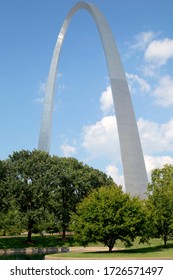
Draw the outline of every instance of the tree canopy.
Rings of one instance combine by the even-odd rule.
[[[173,236],[173,165],[166,165],[162,168],[153,170],[151,178],[151,182],[148,187],[148,197],[147,204],[149,219],[150,220],[151,234],[152,237],[161,237],[164,241],[164,245],[166,246],[168,239]]]
[[[113,184],[113,180],[104,173],[98,170],[92,168],[86,165],[74,158],[59,158],[55,156],[52,159],[51,173],[54,174],[54,183],[52,184],[54,189],[54,198],[53,202],[54,202],[53,208],[60,225],[63,231],[63,237],[65,237],[65,232],[68,227],[70,220],[70,216],[71,212],[75,212],[77,203],[78,203],[89,193],[94,189],[97,189],[103,185],[108,185]]]
[[[0,159],[0,211],[7,211],[8,207],[7,192],[7,188],[6,190],[5,184],[7,177],[7,166],[6,161],[1,161]]]
[[[28,232],[28,241],[32,240],[31,239],[32,230],[43,221],[47,220],[48,210],[48,203],[50,196],[51,192],[50,185],[49,181],[51,176],[50,171],[51,162],[50,157],[47,153],[35,150],[31,152],[23,150],[19,152],[15,152],[9,156],[8,163],[8,177],[6,182],[6,186],[8,186],[9,193],[9,197],[11,202],[10,206],[18,210],[20,219],[23,226]]]
[[[52,227],[59,227],[63,232],[64,237],[69,224],[71,212],[75,211],[77,203],[81,201],[92,189],[98,188],[103,184],[108,185],[112,184],[113,180],[101,171],[92,168],[86,165],[74,158],[63,158],[55,156],[51,156],[45,152],[36,150],[30,151],[23,150],[18,152],[14,152],[6,161],[0,161],[0,182],[1,218],[4,221],[9,221],[9,217],[12,217],[11,212],[15,210],[18,218],[24,229],[28,231],[28,240],[31,240],[32,231],[35,231]],[[3,221],[0,226],[4,225]],[[9,223],[11,227],[13,226]]]
[[[12,234],[19,233],[24,230],[28,232],[28,239],[30,242],[32,232],[40,232],[44,230],[51,231],[59,231],[63,233],[64,238],[67,231],[71,228],[80,244],[85,246],[90,242],[100,242],[108,246],[110,252],[119,238],[127,247],[131,245],[136,236],[140,236],[140,241],[145,241],[152,237],[163,238],[165,247],[168,239],[173,237],[173,165],[166,165],[160,169],[156,169],[152,172],[151,181],[148,187],[148,198],[143,201],[137,197],[133,197],[123,192],[121,187],[116,185],[111,178],[104,173],[85,164],[74,158],[68,158],[52,156],[45,152],[36,150],[30,151],[24,150],[12,153],[6,160],[0,160],[0,229],[2,234]]]
[[[77,240],[81,245],[86,246],[90,242],[100,242],[109,247],[109,251],[112,250],[117,240],[121,240],[126,246],[130,246],[134,240],[138,235],[142,235],[142,229],[144,226],[145,220],[145,216],[143,210],[142,204],[138,197],[130,198],[130,196],[122,191],[122,188],[114,185],[107,187],[102,187],[97,190],[95,190],[91,193],[78,205],[76,213],[72,215],[71,224],[71,229],[75,232],[75,236]]]

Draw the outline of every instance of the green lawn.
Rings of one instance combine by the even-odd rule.
[[[99,259],[105,259],[109,258],[116,259],[135,258],[133,259],[148,258],[153,258],[166,259],[168,258],[173,259],[173,240],[169,241],[166,248],[164,248],[162,239],[154,239],[152,240],[151,240],[150,244],[140,244],[136,241],[132,247],[130,248],[123,248],[123,244],[119,243],[116,245],[116,249],[111,252],[104,252],[106,251],[98,252],[73,252],[50,255],[51,256],[56,257],[61,259],[62,258],[81,258],[79,259],[85,258],[92,259],[90,258]]]
[[[156,248],[153,250],[149,250],[151,249],[146,247],[144,250],[138,249],[124,250],[114,251],[110,253],[108,252],[96,252],[88,253],[90,252],[70,253],[63,253],[59,254],[49,255],[58,259],[70,258],[71,259],[119,259],[151,259],[169,259],[173,259],[173,248]]]
[[[103,252],[73,252],[57,254],[58,255],[51,255],[55,257],[66,258],[86,258],[90,259],[91,258],[97,259],[104,258],[102,259],[109,258],[117,259],[126,258],[136,258],[134,259],[143,258],[159,258],[164,259],[169,258],[173,259],[173,239],[168,242],[167,248],[163,248],[163,241],[160,239],[152,239],[149,244],[140,244],[136,241],[131,248],[124,248],[123,244],[119,241],[115,246],[117,249],[110,253],[105,251]],[[33,235],[31,243],[28,244],[26,236],[14,237],[0,237],[0,249],[36,248],[55,247],[70,247],[77,246],[72,236],[67,236],[66,241],[62,240],[61,236],[52,235],[42,236],[44,237]],[[90,244],[89,247],[92,246],[96,247],[97,246],[104,246],[101,244]]]
[[[63,240],[62,240],[61,236],[52,235],[40,236],[36,236],[36,235],[32,237],[32,242],[27,242],[27,238],[26,236],[12,237],[0,237],[0,249],[15,249],[22,248],[20,249],[27,248],[37,248],[56,247],[60,247],[64,246],[65,247],[74,246],[75,244],[74,240],[72,236],[68,236],[65,241]]]

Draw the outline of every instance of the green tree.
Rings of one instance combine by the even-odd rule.
[[[5,236],[6,235],[12,235],[19,234],[22,230],[22,226],[20,214],[17,209],[11,209],[6,212],[1,212],[0,226],[0,230],[1,234]]]
[[[0,213],[6,211],[4,212],[8,211],[9,205],[8,196],[8,192],[6,184],[6,180],[8,176],[7,173],[7,162],[5,161],[0,161]]]
[[[102,187],[97,190],[95,190],[90,194],[78,205],[76,213],[72,215],[71,222],[71,228],[75,233],[75,238],[81,245],[86,246],[90,242],[100,242],[109,247],[109,251],[113,251],[112,250],[115,244],[118,239],[122,241],[126,246],[131,246],[136,236],[143,236],[142,229],[144,228],[145,220],[145,215],[143,209],[142,203],[137,196],[132,198],[127,194],[123,193],[122,188],[114,185],[109,187]]]
[[[48,219],[48,205],[49,199],[51,192],[51,176],[50,172],[51,158],[47,153],[40,151],[35,150],[31,152],[23,150],[19,152],[15,152],[10,156],[8,160],[8,177],[6,183],[9,189],[11,204],[20,214],[20,218],[24,228],[28,230],[28,241],[31,241],[32,230],[36,227],[38,227],[44,222]]]
[[[164,246],[166,246],[168,239],[173,237],[173,232],[173,165],[166,165],[160,169],[155,169],[152,173],[151,178],[151,182],[148,187],[148,199],[147,201],[148,215],[150,223],[151,231],[150,233],[152,237],[161,237],[164,241]]]
[[[20,214],[20,220],[23,226],[28,232],[28,241],[31,240],[32,231],[37,232],[47,228],[50,230],[54,228],[62,229],[64,238],[69,225],[71,212],[75,211],[77,203],[81,201],[90,191],[103,185],[108,185],[113,184],[113,180],[101,171],[91,168],[74,158],[62,158],[55,156],[51,156],[44,152],[35,150],[33,151],[23,151],[15,152],[6,160],[6,166],[5,177],[3,172],[1,172],[3,184],[0,184],[0,199],[3,203],[3,209],[8,206],[7,210],[16,209]]]
[[[14,212],[12,211],[10,211],[10,202],[8,189],[6,184],[7,174],[7,162],[5,161],[0,161],[0,232],[5,236],[8,231],[9,233],[9,229],[12,228],[13,222],[12,220],[11,222],[11,216],[12,216]]]
[[[76,211],[76,205],[90,192],[94,189],[96,189],[103,185],[108,185],[113,184],[113,180],[104,173],[98,170],[92,168],[86,165],[74,158],[60,158],[55,156],[52,158],[51,173],[53,175],[52,182],[52,186],[54,190],[52,194],[52,207],[58,222],[60,228],[62,228],[64,239],[67,230],[69,226],[70,218],[71,213]]]

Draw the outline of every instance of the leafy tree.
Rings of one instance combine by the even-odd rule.
[[[5,161],[0,161],[0,229],[1,233],[5,236],[7,232],[10,232],[10,230],[14,224],[12,220],[11,222],[11,218],[14,212],[9,210],[10,209],[10,205],[9,192],[6,184],[7,174],[7,162]]]
[[[0,217],[1,215],[0,224],[0,231],[4,236],[8,234],[8,235],[12,235],[19,234],[22,230],[22,225],[20,217],[20,213],[16,209],[12,209],[5,212],[1,212]]]
[[[11,200],[14,208],[20,212],[20,218],[24,228],[26,228],[28,232],[28,241],[31,241],[31,237],[32,231],[35,227],[40,225],[48,219],[48,205],[49,197],[51,193],[51,176],[50,172],[51,158],[47,153],[35,150],[31,152],[23,150],[19,152],[15,152],[9,157],[8,162],[8,173],[7,184],[9,187],[11,195]]]
[[[5,161],[0,161],[0,212],[8,211],[9,205],[8,196],[7,198],[8,191],[6,185],[6,180],[8,175],[7,174],[7,162]]]
[[[76,213],[72,215],[71,222],[71,228],[75,233],[75,237],[81,245],[86,246],[90,242],[96,242],[98,241],[109,247],[109,251],[113,251],[112,250],[115,244],[118,239],[122,241],[126,246],[131,246],[135,238],[142,235],[142,229],[145,223],[145,217],[143,209],[142,203],[137,196],[132,198],[127,194],[123,193],[122,188],[114,185],[107,187],[102,187],[97,190],[95,190],[91,193],[78,205]]]
[[[53,199],[52,200],[53,206],[52,204],[53,210],[58,221],[59,227],[61,227],[63,232],[63,238],[65,238],[66,231],[69,226],[71,212],[75,212],[77,203],[78,203],[90,192],[94,189],[98,188],[103,185],[108,185],[113,184],[113,180],[104,173],[98,170],[92,168],[86,165],[74,158],[60,158],[55,156],[52,158],[51,173],[54,179],[52,185],[54,190],[52,194]]]
[[[104,173],[85,165],[74,158],[62,158],[55,156],[52,157],[48,154],[44,152],[35,150],[33,151],[27,151],[23,150],[18,152],[14,152],[7,160],[0,165],[0,200],[4,203],[2,203],[4,211],[15,209],[21,215],[16,215],[24,227],[28,232],[28,241],[31,241],[32,231],[37,232],[48,229],[50,230],[54,228],[62,229],[64,238],[69,225],[70,217],[71,212],[75,211],[77,203],[81,201],[90,191],[103,185],[109,185],[113,183],[113,180]],[[10,227],[10,222],[6,224],[6,230],[8,224]],[[5,214],[4,219],[7,218]]]
[[[1,182],[5,179],[6,175],[6,168],[5,161],[1,160],[0,160],[0,182]]]
[[[160,169],[155,169],[152,173],[151,178],[151,182],[148,187],[148,199],[147,203],[148,213],[150,223],[151,231],[150,233],[152,237],[161,237],[164,241],[164,246],[166,246],[168,239],[173,236],[173,165],[166,165]]]

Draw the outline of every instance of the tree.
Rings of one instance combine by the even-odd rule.
[[[9,202],[7,196],[8,192],[6,186],[6,180],[8,175],[7,174],[7,162],[5,161],[1,161],[0,159],[0,211],[4,212],[8,211],[9,206]]]
[[[35,150],[33,151],[23,151],[15,152],[9,156],[6,162],[7,169],[5,179],[4,177],[2,192],[0,186],[0,199],[10,206],[10,210],[15,209],[19,212],[23,226],[28,232],[28,241],[31,241],[32,231],[39,231],[54,228],[62,229],[64,238],[69,225],[71,212],[75,211],[77,203],[81,201],[90,191],[103,185],[109,185],[114,182],[112,179],[102,172],[85,165],[74,158],[62,158],[55,156],[51,156],[45,152]],[[54,220],[55,225],[52,224]]]
[[[12,235],[19,234],[22,230],[22,225],[20,217],[20,213],[15,209],[11,209],[6,212],[1,211],[0,227],[0,231],[4,236],[8,234],[8,235]]]
[[[48,219],[48,203],[51,192],[51,176],[50,172],[51,158],[47,153],[35,150],[31,152],[23,150],[19,152],[15,152],[9,157],[8,162],[8,176],[6,184],[8,186],[10,194],[11,194],[10,198],[14,208],[20,213],[20,218],[24,228],[26,228],[28,232],[28,241],[31,241],[32,230]]]
[[[10,211],[10,205],[9,192],[7,187],[6,182],[8,176],[7,169],[7,162],[5,161],[0,161],[0,229],[1,233],[5,236],[7,232],[10,232],[12,227],[15,226],[15,222],[14,224],[11,218],[12,218],[14,211]]]
[[[76,213],[72,215],[71,222],[71,228],[75,233],[75,238],[81,245],[86,246],[90,242],[100,242],[109,247],[109,251],[113,251],[112,250],[115,244],[118,239],[122,241],[126,246],[131,246],[133,241],[138,235],[142,235],[142,229],[145,223],[145,216],[143,210],[142,203],[137,196],[132,198],[127,194],[123,193],[122,188],[114,185],[107,187],[102,187],[97,190],[95,190],[90,194],[80,203],[78,205]]]
[[[62,229],[63,233],[63,238],[65,238],[66,231],[69,227],[70,217],[71,213],[76,211],[76,205],[87,195],[94,189],[96,189],[103,185],[108,185],[113,184],[113,180],[104,173],[98,170],[92,168],[86,165],[74,158],[60,158],[54,155],[52,158],[51,170],[51,174],[53,174],[54,180],[52,186],[54,190],[52,196],[54,197],[52,201],[53,203],[53,210],[58,221],[59,221],[59,225]]]
[[[155,169],[152,173],[151,178],[151,182],[148,187],[148,200],[147,202],[148,214],[152,230],[151,231],[151,237],[161,237],[164,241],[164,246],[166,246],[168,239],[173,236],[173,165],[166,165],[160,169]]]

